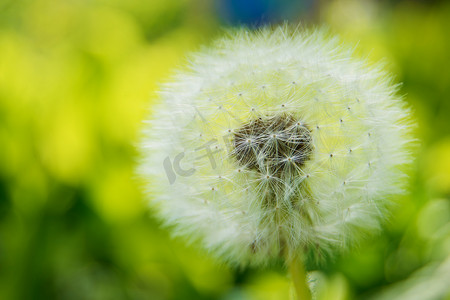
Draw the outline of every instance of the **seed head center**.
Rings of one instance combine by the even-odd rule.
[[[298,168],[303,166],[310,156],[312,151],[312,145],[310,132],[306,125],[289,114],[277,114],[279,115],[259,117],[244,124],[234,132],[233,151],[234,156],[240,165],[247,168],[262,173],[270,173],[278,176],[285,172],[293,168]],[[251,145],[248,141],[252,141]]]

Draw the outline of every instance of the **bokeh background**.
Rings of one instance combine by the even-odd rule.
[[[395,211],[383,234],[365,242],[358,249],[331,262],[311,275],[319,299],[449,299],[450,267],[450,5],[449,1],[302,0],[293,1],[259,0],[0,0],[0,299],[242,299],[290,299],[292,288],[283,268],[236,270],[210,258],[194,245],[186,245],[183,240],[171,238],[146,207],[140,185],[134,174],[137,141],[141,124],[152,104],[158,84],[168,78],[172,69],[185,61],[185,55],[221,35],[223,27],[246,25],[255,27],[287,20],[311,25],[324,24],[351,44],[358,44],[357,51],[371,60],[383,60],[402,85],[400,91],[413,109],[417,125],[418,147],[410,178],[408,193],[398,199]]]

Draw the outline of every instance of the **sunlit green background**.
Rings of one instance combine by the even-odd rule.
[[[255,1],[243,8],[236,1],[176,0],[0,0],[0,299],[289,299],[292,292],[289,278],[281,268],[235,270],[209,258],[201,249],[170,237],[147,209],[139,183],[134,174],[137,141],[142,120],[151,106],[158,83],[168,78],[173,68],[183,63],[186,54],[221,35],[221,27],[282,21],[287,19],[308,24],[325,24],[352,44],[358,43],[358,52],[372,60],[383,60],[402,85],[401,92],[412,107],[418,124],[416,132],[418,140],[417,158],[411,170],[409,193],[401,198],[384,233],[311,274],[320,299],[449,299],[450,267],[450,3],[443,1],[374,1],[364,0],[304,1]],[[257,6],[256,2],[262,2],[271,14]]]

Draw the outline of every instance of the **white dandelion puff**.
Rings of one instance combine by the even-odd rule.
[[[165,223],[172,226],[175,234],[185,236],[216,255],[236,265],[262,265],[280,257],[289,262],[310,255],[316,258],[340,250],[345,250],[366,235],[376,231],[386,215],[386,209],[392,196],[401,193],[404,176],[402,168],[409,160],[408,149],[410,142],[409,112],[398,96],[391,77],[378,65],[371,65],[355,56],[352,50],[324,31],[292,31],[283,27],[252,32],[240,29],[191,57],[190,64],[161,89],[160,102],[152,107],[152,114],[144,128],[145,134],[140,149],[142,156],[138,171],[147,182],[149,203]]]

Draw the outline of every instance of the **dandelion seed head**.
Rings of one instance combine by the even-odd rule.
[[[219,257],[238,265],[262,265],[280,257],[291,259],[300,253],[308,253],[317,259],[339,250],[345,250],[369,234],[377,231],[381,221],[386,218],[388,205],[392,196],[401,193],[405,175],[401,169],[409,160],[410,130],[408,109],[397,95],[391,77],[377,64],[372,65],[354,55],[351,49],[324,31],[292,31],[285,27],[251,32],[240,29],[193,56],[187,69],[179,71],[161,90],[159,103],[152,107],[152,114],[145,126],[140,151],[142,155],[138,171],[147,182],[149,203],[165,223],[172,226],[174,234],[187,237]]]

